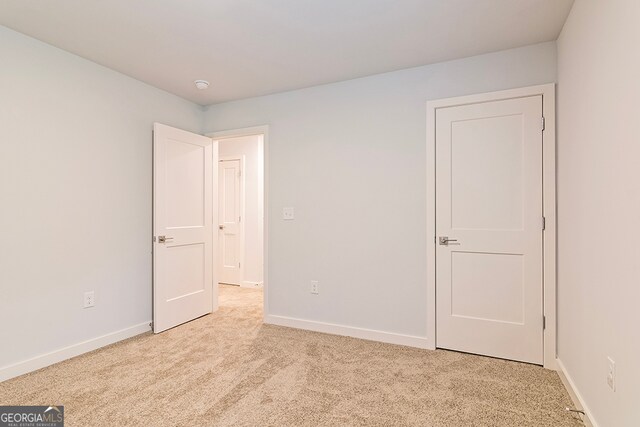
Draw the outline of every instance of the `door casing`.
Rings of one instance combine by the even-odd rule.
[[[543,99],[544,130],[543,135],[543,214],[545,218],[545,229],[543,235],[543,306],[546,327],[543,332],[544,360],[544,368],[557,370],[556,355],[556,335],[557,327],[556,304],[556,136],[555,103],[555,83],[543,85],[458,97],[427,101],[427,145],[426,149],[427,191],[427,332],[428,348],[435,349],[437,344],[436,327],[436,180],[435,172],[436,111],[441,108],[540,95]]]

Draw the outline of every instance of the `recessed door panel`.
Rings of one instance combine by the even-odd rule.
[[[451,123],[451,178],[452,228],[461,229],[518,230],[522,229],[523,214],[522,115],[521,114],[456,121]]]
[[[180,298],[189,296],[195,293],[204,291],[205,286],[205,265],[206,261],[205,256],[205,245],[201,243],[186,245],[178,245],[169,247],[166,252],[168,252],[166,269],[168,280],[175,285],[167,289],[166,301],[171,301]]]
[[[205,147],[177,140],[167,139],[165,164],[166,170],[166,203],[164,207],[167,217],[167,228],[200,227],[204,225],[205,208],[204,201],[204,184]]]
[[[523,265],[523,256],[518,254],[499,254],[464,252],[451,252],[451,316],[495,322],[504,322],[518,324],[522,324],[524,320],[523,300],[524,294]]]

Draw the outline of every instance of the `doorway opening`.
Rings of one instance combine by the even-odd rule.
[[[218,243],[214,262],[217,267],[218,306],[222,308],[236,308],[257,309],[260,305],[264,310],[265,260],[265,148],[266,128],[261,127],[209,134],[218,148],[218,212],[217,237]]]
[[[267,311],[267,221],[266,168],[267,126],[204,136],[154,122],[153,137],[153,234],[152,326],[154,333],[159,333],[214,312],[220,308],[246,306],[247,310],[232,310],[232,314],[241,314],[240,318],[264,318]],[[222,278],[231,285],[220,285],[220,264],[229,265],[237,259],[237,267]],[[227,195],[226,211],[221,216],[219,207],[219,179],[224,185],[222,193]],[[235,227],[227,240],[219,238],[227,227]],[[219,259],[220,244],[225,244],[226,259]],[[219,162],[219,145],[222,145],[223,162]],[[229,161],[219,172],[219,165]],[[244,150],[243,143],[252,149]],[[220,286],[228,287],[220,293]],[[252,240],[248,242],[245,236],[250,236]]]

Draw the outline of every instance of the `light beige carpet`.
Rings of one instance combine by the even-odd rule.
[[[556,373],[536,366],[446,351],[428,351],[267,325],[261,323],[261,290],[221,286],[220,311],[158,335],[145,334],[0,384],[0,404],[65,405],[66,426],[343,426],[360,425],[383,426],[577,426],[582,425],[563,410],[572,403]]]

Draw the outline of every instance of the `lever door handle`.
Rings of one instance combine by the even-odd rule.
[[[440,236],[439,239],[439,244],[442,245],[448,245],[449,242],[457,242],[457,239],[450,239],[446,236]]]
[[[159,236],[158,237],[158,242],[160,243],[164,243],[166,242],[175,239],[172,237],[167,237],[163,235]]]
[[[224,225],[219,225],[219,230],[222,230],[226,227]]]

